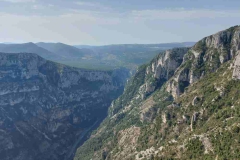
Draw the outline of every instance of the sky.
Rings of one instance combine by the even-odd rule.
[[[0,0],[0,42],[22,43],[29,42],[60,42],[73,45],[96,45],[119,44],[140,44],[161,43],[194,41],[195,42],[207,36],[235,25],[240,25],[240,0]]]

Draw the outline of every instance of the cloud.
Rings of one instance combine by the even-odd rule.
[[[97,8],[107,10],[112,9],[110,7],[97,3],[90,2],[86,2],[80,1],[82,2],[75,2],[75,4],[77,4],[79,6],[93,8]]]
[[[131,11],[130,16],[136,20],[179,20],[188,19],[207,18],[214,18],[233,17],[240,17],[240,10],[218,10],[198,9],[190,9],[178,8],[176,9],[172,9],[152,10],[135,10]]]
[[[32,4],[32,9],[37,10],[47,10],[47,9],[55,7],[55,5],[49,4],[41,5],[43,4],[34,4],[33,6]]]
[[[35,0],[0,0],[1,1],[12,3],[33,3],[37,1]]]
[[[22,39],[29,39],[25,41],[35,41],[33,42],[42,41],[57,41],[74,44],[80,43],[82,40],[82,43],[91,42],[100,43],[92,36],[95,34],[100,34],[99,30],[107,30],[106,27],[119,24],[120,22],[118,18],[107,16],[104,13],[92,11],[79,10],[78,12],[66,12],[61,14],[55,15],[35,15],[33,14],[27,15],[3,13],[0,12],[0,21],[5,23],[0,24],[0,41],[8,41],[6,42],[14,41],[18,41]]]
[[[74,3],[80,6],[98,6],[98,4],[89,2],[76,2]]]
[[[36,5],[38,4],[32,6],[32,8],[36,10],[39,9],[43,9],[45,7],[41,5]]]
[[[48,7],[54,7],[56,6],[52,4],[48,4]]]
[[[200,38],[221,29],[228,27],[237,23],[236,19],[240,18],[240,10],[218,10],[196,9],[186,9],[182,8],[170,9],[148,10],[130,10],[123,12],[112,10],[97,10],[91,8],[98,4],[92,3],[82,3],[78,5],[83,8],[73,8],[57,6],[53,9],[51,5],[44,4],[44,7],[38,6],[43,4],[36,3],[28,6],[38,9],[31,12],[33,14],[4,13],[0,13],[0,21],[5,23],[0,24],[0,41],[14,41],[18,40],[33,41],[59,41],[72,44],[82,43],[87,44],[92,44],[125,43],[141,43],[160,42],[181,41],[192,40],[197,37]],[[202,31],[196,33],[196,30]],[[37,13],[45,13],[43,14],[35,14]],[[209,29],[202,29],[206,27]],[[85,7],[87,5],[90,7]]]

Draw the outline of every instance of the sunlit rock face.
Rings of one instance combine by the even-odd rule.
[[[161,53],[152,60],[150,64],[146,69],[146,71],[145,75],[147,80],[146,81],[140,88],[139,90],[139,94],[140,94],[142,98],[146,98],[145,97],[153,92],[166,81],[173,76],[173,75],[175,71],[181,64],[183,60],[184,55],[188,52],[189,48],[176,48],[168,50],[167,50],[162,53]],[[157,83],[154,82],[158,81],[157,82]]]
[[[74,145],[78,146],[83,142],[85,135],[99,124],[106,115],[107,109],[113,99],[117,97],[121,93],[126,80],[128,76],[128,71],[124,69],[120,69],[115,71],[93,71],[80,69],[69,67],[46,60],[34,54],[25,53],[11,54],[0,53],[0,154],[1,160],[56,160],[67,159],[73,156],[70,152],[75,152]],[[79,143],[75,142],[79,139]]]
[[[176,71],[173,78],[168,82],[168,91],[176,98],[183,93],[183,88],[187,87],[188,85],[192,84],[205,76],[206,74],[214,72],[224,63],[231,60],[235,61],[234,66],[233,77],[240,79],[240,60],[239,56],[240,50],[240,26],[235,26],[228,29],[204,38],[198,42],[184,55],[183,62],[180,67]]]

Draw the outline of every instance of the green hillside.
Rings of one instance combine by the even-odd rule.
[[[88,141],[78,149],[75,156],[75,160],[118,160],[122,159],[131,160],[138,159],[136,160],[185,159],[240,159],[240,99],[239,62],[240,27],[236,26],[229,29],[217,33],[203,39],[190,49],[184,48],[169,50],[153,59],[149,64],[141,66],[134,77],[129,81],[122,95],[110,105],[108,116],[97,130],[93,133]]]

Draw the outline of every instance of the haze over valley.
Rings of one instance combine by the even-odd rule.
[[[0,52],[9,53],[35,53],[44,58],[57,62],[71,66],[80,68],[93,69],[97,69],[110,70],[115,68],[124,67],[129,69],[134,70],[140,65],[148,62],[155,56],[159,53],[164,50],[169,49],[176,47],[189,47],[194,45],[194,42],[173,43],[157,44],[129,44],[117,45],[95,46],[83,46],[79,45],[73,46],[61,43],[46,43],[42,42],[36,43],[29,42],[31,43],[15,44],[6,44],[4,43],[0,44]]]

